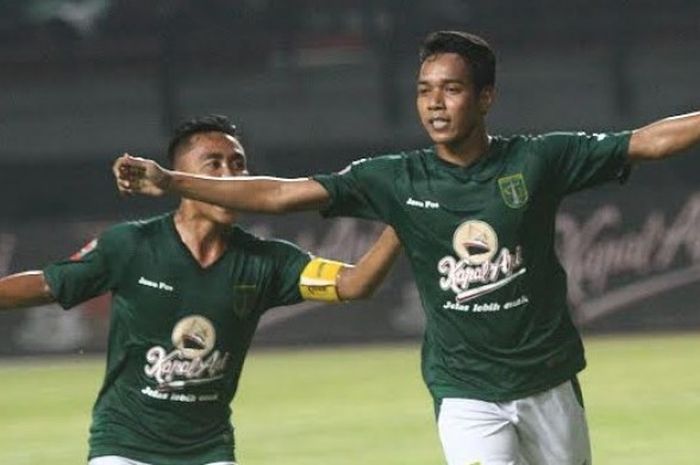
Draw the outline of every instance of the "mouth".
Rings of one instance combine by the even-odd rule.
[[[450,121],[448,118],[442,117],[435,117],[428,119],[428,123],[431,128],[436,131],[440,131],[448,128]]]

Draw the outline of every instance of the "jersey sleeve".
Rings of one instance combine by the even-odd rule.
[[[397,156],[384,156],[371,159],[362,159],[354,162],[340,172],[327,175],[318,175],[311,177],[326,189],[330,197],[329,205],[320,213],[325,217],[353,217],[371,220],[379,220],[389,224],[392,208],[392,196],[390,190],[386,188],[395,180],[396,163],[401,159]]]
[[[278,240],[268,242],[268,247],[270,247],[273,270],[272,275],[265,293],[265,308],[295,304],[303,301],[299,287],[299,283],[302,272],[311,259],[311,255],[293,244],[286,241]]]
[[[56,301],[65,309],[71,308],[85,301],[114,289],[118,286],[119,279],[134,250],[134,234],[126,224],[109,229],[98,238],[92,241],[78,252],[68,259],[50,264],[43,270],[46,281]]]
[[[631,166],[627,156],[631,131],[616,133],[553,133],[544,135],[535,139],[537,149],[544,158],[547,165],[547,170],[555,188],[560,195],[564,195],[614,180],[624,181],[629,174]]]

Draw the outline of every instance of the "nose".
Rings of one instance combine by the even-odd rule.
[[[428,103],[428,110],[439,110],[445,108],[444,97],[443,92],[439,88],[430,93]]]

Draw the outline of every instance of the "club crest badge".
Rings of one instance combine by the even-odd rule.
[[[498,179],[498,183],[501,195],[506,205],[511,208],[515,209],[520,208],[526,204],[529,197],[524,177],[521,172],[516,174],[504,177]]]
[[[240,318],[246,318],[254,308],[256,304],[258,294],[258,290],[256,284],[237,284],[233,286],[233,312]]]

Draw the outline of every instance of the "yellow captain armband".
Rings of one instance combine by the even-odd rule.
[[[341,270],[345,264],[341,262],[329,260],[317,257],[312,259],[306,266],[301,275],[299,285],[302,297],[307,300],[334,302],[340,301],[337,291],[337,278]]]

